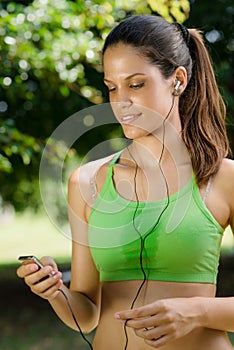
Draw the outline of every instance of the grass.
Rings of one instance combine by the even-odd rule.
[[[18,215],[14,217],[5,217],[0,218],[1,222],[0,241],[1,250],[0,259],[0,264],[15,263],[19,255],[37,255],[39,258],[44,255],[49,255],[58,259],[58,261],[69,261],[71,253],[71,240],[63,234],[49,219],[45,214],[35,214],[31,212],[27,212],[22,215]]]
[[[72,330],[62,323],[53,311],[47,301],[43,300],[31,293],[28,287],[16,275],[16,270],[19,265],[17,259],[19,255],[33,254],[39,257],[46,255],[54,257],[59,266],[62,271],[70,268],[71,241],[56,228],[45,215],[36,215],[30,212],[27,212],[22,215],[1,217],[0,240],[1,251],[0,258],[0,276],[1,280],[0,297],[1,303],[0,326],[1,331],[0,344],[0,350],[62,350],[66,349],[73,350],[84,350],[88,348],[78,332]],[[92,338],[92,333],[88,338]]]
[[[78,332],[72,330],[62,323],[52,310],[48,302],[31,293],[28,287],[15,275],[16,265],[11,265],[0,269],[1,283],[0,296],[2,304],[1,306],[0,323],[1,334],[0,341],[0,350],[62,350],[66,349],[73,350],[84,350],[88,349]],[[91,333],[89,339],[93,338]]]

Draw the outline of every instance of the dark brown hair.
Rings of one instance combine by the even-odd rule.
[[[173,73],[177,67],[182,66],[186,69],[188,78],[188,84],[179,101],[179,109],[182,128],[182,138],[190,154],[193,168],[197,179],[197,184],[206,183],[210,176],[215,174],[218,170],[222,159],[228,155],[229,145],[225,125],[226,108],[222,98],[219,92],[211,62],[209,55],[203,41],[201,32],[195,29],[189,29],[189,31],[184,27],[167,22],[162,18],[157,16],[143,15],[137,15],[128,18],[117,25],[106,38],[103,49],[103,55],[108,47],[121,43],[135,47],[144,56],[153,64],[157,66],[165,78],[169,78]]]

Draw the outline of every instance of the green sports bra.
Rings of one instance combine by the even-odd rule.
[[[89,229],[88,234],[91,253],[96,266],[100,274],[100,281],[143,280],[143,275],[140,264],[141,239],[139,238],[139,232],[144,240],[143,258],[142,263],[148,280],[170,281],[179,282],[216,283],[223,229],[211,214],[202,200],[194,175],[184,187],[176,193],[170,196],[168,205],[165,209],[168,199],[151,202],[139,202],[138,207],[136,202],[125,199],[118,194],[113,184],[113,168],[119,156],[119,154],[109,163],[107,175],[103,188],[94,204],[89,220]],[[160,216],[158,224],[154,226]],[[135,214],[134,225],[133,219]]]

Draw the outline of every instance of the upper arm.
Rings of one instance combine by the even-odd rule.
[[[88,244],[88,225],[86,215],[87,207],[90,207],[90,191],[89,187],[88,174],[82,174],[82,168],[78,168],[71,176],[69,180],[68,191],[68,213],[72,236],[72,272],[70,288],[74,291],[78,291],[86,295],[97,305],[100,298],[100,289],[99,274],[93,261]]]
[[[109,156],[86,164],[77,169],[71,176],[69,180],[68,191],[68,213],[72,236],[72,275],[70,289],[86,294],[89,298],[97,304],[100,299],[101,284],[99,278],[99,273],[96,268],[89,248],[88,237],[88,217],[93,204],[92,193],[92,189],[90,185],[90,181],[98,177],[96,186],[100,189],[104,182],[106,174],[106,168],[105,166],[114,155]]]
[[[234,232],[234,161],[232,160],[226,160],[226,171],[225,178],[223,178],[223,182],[225,187],[228,200],[229,208],[229,223],[232,229],[233,234]]]
[[[233,172],[233,180],[231,192],[232,196],[231,195],[232,199],[231,197],[230,215],[230,225],[233,233],[234,235],[234,170]]]

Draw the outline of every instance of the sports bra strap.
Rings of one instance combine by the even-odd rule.
[[[213,179],[213,176],[210,176],[206,189],[205,194],[203,198],[203,201],[205,205],[207,201],[207,200],[210,190]]]
[[[120,151],[116,154],[115,155],[110,162],[109,165],[113,166],[113,164],[114,166],[117,161],[119,157],[122,152],[122,150]]]
[[[94,203],[97,197],[97,190],[95,180],[95,173],[94,176],[90,179],[90,183],[91,195],[93,203]],[[112,171],[113,167],[118,159],[122,151],[119,151],[112,159],[109,163],[107,174],[107,178],[110,178],[108,177],[112,176]]]
[[[118,152],[114,156],[109,163],[107,174],[107,178],[110,178],[108,177],[112,176],[113,168],[120,155],[122,152],[122,150]],[[92,177],[90,181],[90,187],[91,191],[92,201],[95,202],[97,196],[97,192],[96,185],[94,177]],[[213,176],[210,176],[203,199],[203,203],[206,204],[210,190],[212,184],[213,178]]]
[[[95,181],[93,177],[90,179],[90,183],[91,195],[93,203],[95,202],[97,194],[97,191]]]

